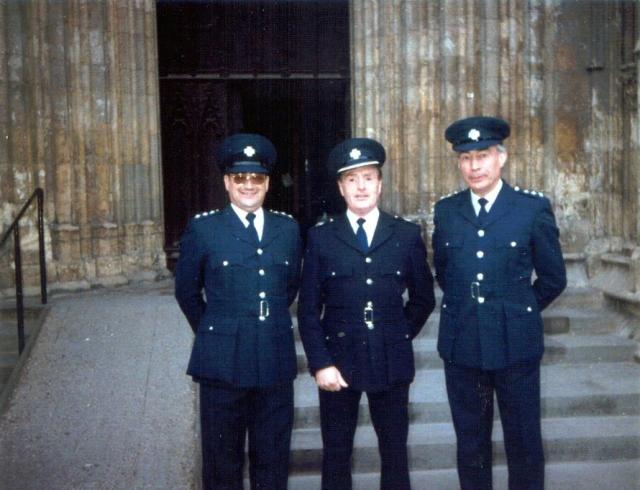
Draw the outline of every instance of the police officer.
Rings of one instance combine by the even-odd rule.
[[[366,391],[372,421],[377,433],[381,458],[381,488],[399,490],[410,488],[407,452],[409,386],[415,375],[412,342],[434,308],[433,279],[426,260],[426,252],[419,227],[377,209],[382,180],[381,168],[385,160],[385,149],[375,140],[354,137],[336,146],[330,154],[328,163],[347,205],[347,213],[309,230],[298,309],[299,327],[310,370],[318,385],[323,445],[322,488],[328,490],[351,489],[351,457],[361,394]],[[403,302],[403,293],[408,289],[408,301]]]
[[[458,166],[468,189],[440,200],[435,206],[433,244],[436,277],[444,293],[441,309],[438,350],[445,363],[446,386],[457,439],[458,471],[461,489],[492,489],[492,454],[491,439],[494,391],[497,398],[502,423],[509,475],[509,488],[513,490],[542,489],[544,482],[544,460],[540,423],[540,362],[543,352],[543,325],[541,313],[566,287],[566,275],[557,227],[549,200],[540,192],[510,187],[501,177],[501,171],[508,157],[502,142],[510,133],[509,125],[501,119],[490,117],[472,117],[457,121],[446,129],[445,136],[457,153]]]
[[[301,249],[298,224],[288,215],[263,209],[262,205],[269,187],[269,173],[275,164],[276,152],[270,141],[257,134],[235,134],[224,141],[219,149],[217,161],[222,170],[230,204],[222,210],[202,213],[191,220],[181,240],[175,279],[177,300],[196,336],[187,371],[200,386],[200,408],[203,462],[202,467],[203,489],[242,489],[245,435],[249,436],[250,475],[252,488],[286,489],[293,414],[293,381],[297,371],[292,323],[288,308],[294,299],[298,290]]]

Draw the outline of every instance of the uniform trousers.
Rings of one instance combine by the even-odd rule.
[[[363,392],[347,388],[336,392],[319,390],[321,429],[323,443],[322,490],[348,490],[352,489],[351,472],[351,460],[355,431],[357,426],[359,402]],[[397,384],[387,390],[367,393],[371,419],[378,438],[378,444],[381,461],[381,478],[380,489],[385,490],[403,490],[410,489],[407,450],[408,424],[408,402],[409,384]]]
[[[249,472],[251,483],[251,489],[276,490],[286,490],[288,475],[290,442],[293,422],[293,383],[289,382],[284,384],[266,388],[239,388],[223,382],[200,381],[200,410],[202,453],[202,468],[203,490],[242,490],[245,441],[247,432],[249,441]]]
[[[544,457],[542,444],[540,414],[540,364],[538,360],[510,366],[504,369],[488,371],[445,362],[446,386],[457,439],[457,462],[461,490],[487,490],[492,488],[492,448],[491,437],[493,422],[493,400],[496,393],[503,430],[509,477],[508,489],[513,490],[538,490],[544,488]]]

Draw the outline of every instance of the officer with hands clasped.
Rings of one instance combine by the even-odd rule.
[[[352,138],[338,145],[331,152],[328,163],[347,205],[347,213],[309,229],[298,309],[299,328],[310,370],[318,385],[323,446],[322,488],[326,490],[351,489],[351,457],[361,395],[366,391],[372,421],[377,434],[381,459],[381,488],[387,490],[410,489],[407,452],[409,386],[415,375],[412,341],[424,324],[435,305],[432,276],[426,260],[426,252],[419,226],[379,210],[378,204],[382,183],[381,168],[385,160],[385,149],[376,141],[365,138]],[[403,300],[404,290],[408,290],[408,301]]]
[[[438,343],[438,350],[445,363],[446,386],[457,439],[457,459],[460,484],[463,490],[492,489],[492,452],[493,398],[496,393],[502,423],[509,475],[509,490],[543,489],[544,483],[544,460],[540,423],[540,362],[543,352],[543,325],[541,313],[566,287],[566,275],[557,227],[549,200],[539,192],[510,187],[500,176],[508,155],[502,143],[510,134],[509,125],[503,120],[491,117],[472,117],[457,121],[447,128],[445,136],[457,154],[459,170],[468,188],[438,201],[435,206],[433,244],[436,277],[443,291]]]
[[[270,141],[257,134],[235,134],[224,141],[219,149],[217,161],[223,173],[230,204],[222,210],[202,213],[191,220],[181,240],[175,280],[177,300],[196,336],[187,371],[200,386],[200,406],[203,489],[242,489],[245,437],[248,432],[251,488],[282,490],[287,488],[290,441],[293,417],[293,383],[297,370],[292,323],[288,308],[296,296],[299,283],[301,247],[298,224],[286,214],[264,210],[262,206],[269,187],[269,173],[275,164],[276,152]]]

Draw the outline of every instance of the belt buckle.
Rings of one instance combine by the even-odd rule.
[[[259,316],[261,320],[265,319],[270,316],[269,315],[269,305],[267,300],[260,300],[259,307]]]
[[[370,300],[364,308],[363,313],[363,315],[364,321],[367,327],[371,329],[373,326],[373,305],[371,301]]]
[[[477,299],[480,295],[480,290],[479,292],[480,284],[480,283],[476,281],[472,282],[471,283],[471,295],[472,299]]]

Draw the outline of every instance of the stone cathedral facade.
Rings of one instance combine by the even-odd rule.
[[[623,285],[624,295],[640,295],[640,124],[638,111],[640,60],[640,0],[622,0],[579,2],[568,0],[349,0],[351,135],[374,137],[385,144],[391,164],[384,167],[383,207],[422,224],[429,239],[433,202],[460,187],[454,156],[443,138],[444,129],[455,119],[475,114],[498,115],[510,121],[513,135],[507,140],[509,158],[504,175],[511,184],[542,191],[552,200],[574,284],[583,284],[599,273],[605,254],[618,253],[629,268],[631,280]],[[0,230],[4,230],[36,187],[45,189],[45,232],[49,282],[52,289],[73,289],[116,284],[166,274],[158,56],[157,4],[152,0],[0,0]],[[35,214],[29,213],[22,224],[27,286],[37,286]],[[11,246],[0,249],[0,290],[10,296],[13,279]]]

